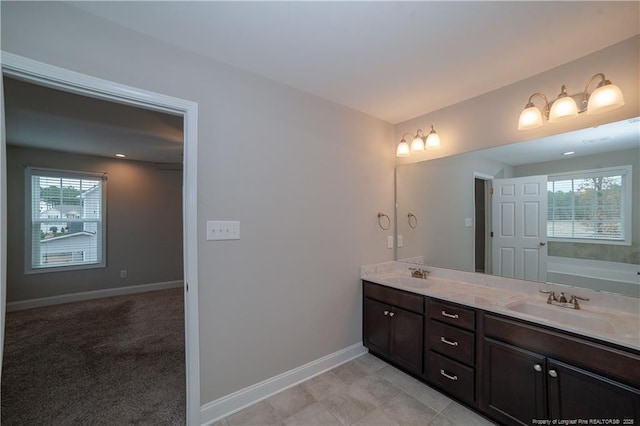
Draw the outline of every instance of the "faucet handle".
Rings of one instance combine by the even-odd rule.
[[[573,305],[574,309],[580,309],[580,304],[579,306],[578,300],[588,301],[590,300],[589,298],[585,298],[574,295],[571,295],[569,302],[569,303]]]
[[[556,296],[554,291],[547,291],[539,290],[539,292],[545,294],[549,294],[549,296],[546,303],[548,304],[552,304],[553,301],[557,301],[558,300]]]

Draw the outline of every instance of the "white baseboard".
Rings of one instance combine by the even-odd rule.
[[[130,286],[76,293],[27,300],[7,303],[6,308],[7,312],[22,310],[79,301],[130,294],[182,287],[184,285],[182,280],[176,281],[171,281]]]
[[[291,370],[228,395],[219,399],[210,402],[202,406],[200,419],[202,426],[210,425],[219,420],[244,408],[284,390],[369,352],[360,342],[353,345]]]

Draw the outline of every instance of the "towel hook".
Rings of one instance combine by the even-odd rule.
[[[413,213],[409,212],[407,216],[408,216],[408,221],[409,225],[412,229],[416,229],[418,222],[417,218]]]
[[[377,215],[378,221],[379,226],[384,230],[388,230],[390,227],[390,220],[389,216],[381,212],[380,211]],[[387,223],[386,228],[383,224],[383,220],[382,219],[383,217],[386,218]]]

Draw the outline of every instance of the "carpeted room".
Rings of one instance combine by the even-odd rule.
[[[182,118],[75,95],[5,78],[8,206],[7,311],[2,376],[2,422],[7,425],[88,423],[99,424],[172,424],[184,422],[185,382],[182,217]],[[99,224],[92,228],[83,222],[95,224],[98,218],[84,215],[50,217],[53,211],[62,213],[87,206],[89,191],[78,183],[83,177],[64,175],[56,186],[50,178],[44,185],[45,189],[58,188],[60,202],[51,197],[30,204],[35,216],[26,211],[37,190],[26,191],[25,176],[28,169],[41,171],[72,172],[101,176],[103,194]],[[69,242],[82,233],[85,237],[100,236],[96,245],[102,259],[93,259],[88,249]],[[64,242],[71,257],[57,252],[46,257],[28,246],[50,247],[55,242]],[[36,230],[36,241],[28,241],[27,225]],[[127,153],[125,158],[114,158],[114,153]],[[74,254],[83,251],[80,261]]]

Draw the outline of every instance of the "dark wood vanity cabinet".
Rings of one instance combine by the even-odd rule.
[[[371,352],[411,373],[499,423],[506,425],[530,425],[536,420],[576,421],[568,424],[640,424],[640,351],[635,350],[505,316],[364,281],[363,286],[363,343]]]
[[[426,302],[428,319],[425,327],[425,363],[424,370],[426,379],[452,395],[473,406],[475,395],[475,310],[470,308],[450,303],[427,298]]]
[[[483,363],[481,374],[482,390],[479,400],[480,409],[493,418],[507,425],[531,425],[533,419],[563,419],[567,420],[612,419],[622,425],[625,418],[639,425],[640,417],[640,392],[637,388],[640,362],[638,355],[602,345],[598,343],[573,337],[513,320],[484,314]]]
[[[363,328],[363,343],[371,352],[396,363],[404,368],[417,374],[422,374],[423,354],[424,301],[421,296],[371,283],[364,281]]]

